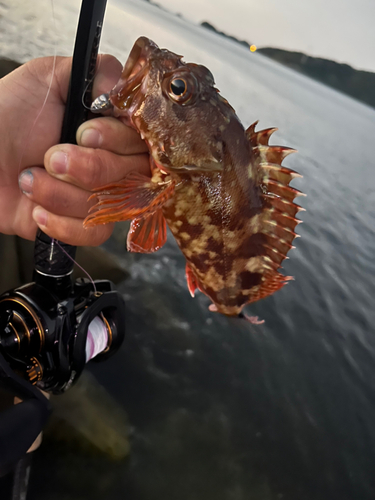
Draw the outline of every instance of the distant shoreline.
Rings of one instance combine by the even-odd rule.
[[[362,102],[375,108],[375,73],[361,70],[356,70],[349,65],[322,58],[314,57],[308,55],[301,52],[267,47],[257,49],[258,52],[294,70],[306,75]],[[243,46],[249,50],[251,43],[245,40],[241,40],[216,29],[213,25],[206,21],[201,23],[201,26],[217,34],[235,42]],[[19,62],[6,58],[0,56],[0,78],[1,78],[21,65]],[[152,1],[146,0],[159,8],[159,5]]]
[[[281,49],[265,47],[267,48],[257,48],[258,52],[294,70],[304,74],[375,108],[375,73],[354,69],[349,65],[322,58],[313,57],[300,52],[289,51]],[[249,49],[251,44],[244,40],[240,40],[233,36],[218,30],[208,22],[202,22],[201,26],[242,45]]]

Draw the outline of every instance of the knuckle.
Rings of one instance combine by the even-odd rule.
[[[41,205],[50,211],[55,212],[60,203],[59,189],[58,189],[55,181],[54,183],[52,178],[43,176],[40,180],[39,176],[35,176],[34,180],[33,193],[33,200]]]
[[[106,157],[101,150],[92,150],[90,156],[90,160],[88,164],[88,168],[86,171],[86,180],[87,184],[90,188],[94,188],[99,187],[103,184],[103,176],[105,176],[108,169],[108,162]]]

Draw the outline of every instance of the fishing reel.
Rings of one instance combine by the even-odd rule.
[[[92,283],[86,279],[78,279],[71,287],[66,298],[62,299],[37,281],[5,293],[0,298],[0,350],[11,368],[23,378],[45,391],[57,394],[64,392],[78,379],[86,363],[94,358],[98,361],[106,359],[117,351],[124,338],[124,303],[120,294],[112,289],[111,281],[103,280],[94,282],[95,290]]]
[[[54,241],[40,231],[36,239],[34,281],[18,288],[7,292],[0,296],[0,351],[13,371],[42,390],[57,394],[65,392],[79,377],[86,363],[94,358],[98,361],[106,359],[117,351],[123,340],[125,331],[125,306],[122,296],[114,290],[111,282],[107,280],[90,281],[82,278],[72,282],[71,275],[73,266],[75,247]]]

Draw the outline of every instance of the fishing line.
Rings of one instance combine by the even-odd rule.
[[[31,134],[35,127],[37,122],[39,119],[45,107],[52,88],[53,80],[54,80],[56,63],[57,57],[57,51],[56,28],[55,16],[54,5],[53,0],[50,0],[52,17],[53,25],[53,63],[51,76],[49,84],[42,106],[35,119],[27,135],[25,143],[20,159],[18,169],[18,175],[21,170],[22,161],[30,142]]]
[[[58,246],[69,259],[80,269],[84,272],[90,281],[93,287],[95,293],[97,293],[97,291],[95,283],[91,276],[73,257],[60,245],[59,241],[53,238],[52,239],[52,246],[56,243]]]
[[[93,76],[88,82],[84,90],[82,97],[81,102],[83,106],[86,110],[91,111],[91,107],[87,106],[84,101],[85,97],[86,94],[90,86],[94,80],[97,75],[98,74],[101,62],[102,54],[98,54],[97,59],[96,67],[95,72]]]

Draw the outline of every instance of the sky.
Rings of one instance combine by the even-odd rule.
[[[169,10],[197,23],[208,21],[220,30],[261,47],[269,46],[304,52],[310,55],[347,63],[356,68],[375,72],[375,0],[179,0],[155,0],[155,2]]]

